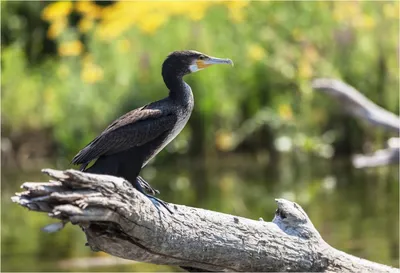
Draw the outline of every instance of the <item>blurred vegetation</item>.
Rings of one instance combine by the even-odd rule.
[[[58,2],[24,2],[2,1],[2,120],[3,136],[13,139],[28,138],[31,132],[47,131],[46,141],[54,144],[55,155],[70,158],[116,117],[136,107],[166,96],[167,92],[160,74],[161,63],[169,52],[180,49],[195,49],[214,56],[231,58],[235,63],[235,68],[214,67],[185,78],[195,93],[195,110],[186,128],[176,140],[168,146],[168,151],[194,155],[213,156],[219,151],[265,151],[273,156],[276,151],[301,150],[329,158],[336,152],[348,154],[361,149],[365,139],[380,146],[383,140],[380,130],[373,132],[341,114],[341,108],[322,95],[315,95],[310,88],[310,79],[320,76],[340,78],[357,88],[376,103],[393,112],[399,112],[398,73],[398,36],[399,2],[369,2],[359,1],[337,2],[229,2],[219,1],[197,2],[94,2],[90,1]],[[161,157],[169,155],[162,152]]]

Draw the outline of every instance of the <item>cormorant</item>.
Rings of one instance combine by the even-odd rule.
[[[201,70],[213,64],[233,64],[232,60],[211,57],[197,51],[187,50],[173,52],[167,56],[162,66],[162,76],[165,84],[169,90],[169,95],[163,99],[146,105],[131,111],[117,119],[111,124],[97,137],[79,152],[72,160],[72,164],[81,164],[81,171],[99,174],[104,174],[122,177],[127,180],[146,196],[158,207],[159,202],[170,212],[164,202],[144,192],[144,189],[154,195],[159,192],[154,189],[144,180],[139,175],[141,169],[172,140],[179,134],[186,124],[193,110],[194,100],[191,88],[182,78],[186,75]],[[92,160],[96,160],[92,166],[87,169],[88,165]]]

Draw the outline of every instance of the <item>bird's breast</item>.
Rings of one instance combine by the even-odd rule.
[[[191,115],[191,113],[193,108],[192,106],[190,107],[180,107],[175,111],[176,117],[177,115],[177,120],[174,126],[168,131],[166,131],[165,135],[160,138],[157,142],[158,142],[156,146],[153,151],[148,158],[143,164],[142,167],[143,167],[156,155],[176,137],[183,129],[187,123]]]
[[[187,107],[183,107],[180,109],[178,109],[177,114],[177,120],[174,126],[170,131],[166,138],[166,139],[163,144],[164,144],[161,149],[163,148],[177,136],[183,129],[187,123],[190,117],[192,110],[193,109],[188,109]]]

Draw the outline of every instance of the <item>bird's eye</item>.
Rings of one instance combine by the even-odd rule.
[[[200,55],[199,58],[200,60],[204,60],[206,57],[204,55]]]

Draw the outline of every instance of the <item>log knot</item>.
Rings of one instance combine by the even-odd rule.
[[[273,221],[278,227],[286,233],[290,235],[297,236],[306,239],[314,239],[318,241],[322,240],[320,235],[313,225],[307,214],[305,212],[297,203],[293,202],[283,199],[275,199],[277,204],[278,208],[275,213]]]

